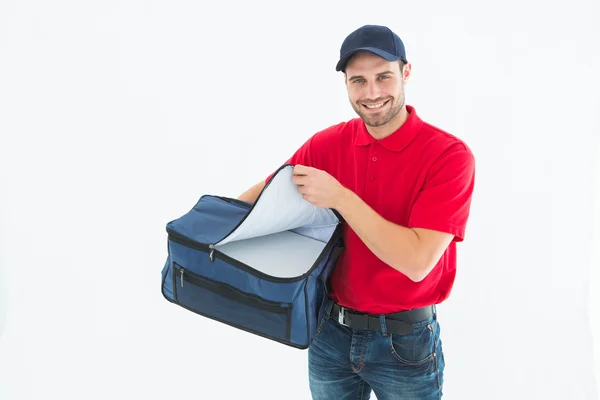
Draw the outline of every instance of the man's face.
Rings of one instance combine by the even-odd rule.
[[[399,117],[399,112],[404,105],[405,100],[404,91],[404,84],[410,70],[410,65],[405,66],[404,76],[397,61],[390,62],[370,52],[357,52],[347,64],[345,70],[346,85],[350,102],[355,111],[369,127],[380,127]]]

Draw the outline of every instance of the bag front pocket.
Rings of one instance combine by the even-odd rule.
[[[292,304],[267,300],[255,295],[244,292],[228,284],[203,277],[192,272],[174,262],[173,267],[173,284],[176,303],[183,307],[199,314],[249,332],[287,343],[290,339]]]

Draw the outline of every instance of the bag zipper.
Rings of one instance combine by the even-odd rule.
[[[213,244],[211,244],[208,246],[210,250],[209,255],[209,259],[211,262],[214,261],[214,257],[215,245]]]
[[[342,233],[342,225],[340,222],[322,252],[308,271],[300,276],[290,278],[274,277],[257,270],[242,262],[226,255],[218,250],[214,244],[208,244],[195,241],[172,230],[167,227],[168,239],[187,247],[208,253],[209,260],[212,262],[216,258],[220,259],[245,271],[257,277],[271,282],[288,283],[299,281],[307,277],[319,263],[325,253],[331,249],[338,240]]]
[[[250,208],[251,206],[251,204],[235,198],[232,198],[224,196],[214,196],[219,198],[221,198],[220,199],[230,203],[234,203],[235,204],[240,205],[246,208]]]

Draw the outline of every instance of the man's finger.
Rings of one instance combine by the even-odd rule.
[[[305,186],[301,185],[299,185],[297,189],[299,193],[303,194],[304,195],[308,194],[308,190]]]
[[[309,172],[310,168],[310,167],[305,166],[301,165],[295,165],[293,170],[293,174],[296,175],[305,175]]]
[[[306,177],[305,175],[296,175],[292,176],[292,183],[299,185],[303,185],[305,183]]]

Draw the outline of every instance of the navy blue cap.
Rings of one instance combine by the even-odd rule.
[[[365,50],[373,53],[391,62],[397,60],[401,60],[407,63],[404,44],[398,35],[397,35],[387,27],[376,25],[364,25],[348,35],[342,44],[340,51],[340,59],[336,66],[336,71],[344,71],[347,61],[358,51]]]

